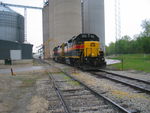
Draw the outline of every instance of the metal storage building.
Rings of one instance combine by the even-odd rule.
[[[29,44],[25,44],[24,41],[24,18],[23,16],[19,14],[2,4],[0,4],[0,60],[9,59],[11,58],[11,54],[10,56],[11,50],[20,50],[21,52],[21,58],[24,59],[32,59],[32,46],[34,45]]]
[[[0,60],[8,59],[12,58],[10,56],[10,51],[13,50],[21,50],[21,58],[24,59],[32,59],[32,49],[33,45],[29,44],[25,44],[11,41],[0,40]]]
[[[1,40],[5,40],[17,42],[23,43],[24,41],[24,20],[23,16],[10,9],[10,8],[4,5],[0,4],[0,38]]]

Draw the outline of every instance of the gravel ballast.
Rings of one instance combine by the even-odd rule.
[[[57,66],[73,76],[89,85],[89,86],[94,88],[96,90],[100,92],[98,93],[103,93],[103,95],[111,99],[125,108],[126,108],[132,111],[140,111],[142,113],[149,113],[150,109],[150,95],[143,93],[137,90],[131,88],[127,86],[121,85],[123,84],[113,82],[109,80],[102,78],[97,78],[86,72],[83,72],[77,69],[75,69],[72,67],[66,65],[55,63],[57,64],[52,64],[56,66]],[[133,73],[127,72],[127,74],[124,70],[123,74],[124,72],[126,76],[130,76],[139,78],[140,79],[147,79],[149,78],[148,74],[144,75],[137,74],[139,75],[136,76],[136,74],[132,72]],[[142,76],[144,77],[141,77]]]

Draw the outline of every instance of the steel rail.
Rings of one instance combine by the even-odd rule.
[[[74,80],[78,82],[92,92],[92,93],[101,98],[105,101],[110,104],[116,109],[120,111],[122,113],[132,113],[134,112],[129,111],[121,106],[110,99],[97,92],[97,91],[91,88],[81,81],[77,79],[69,74],[61,70],[64,74],[70,77]]]
[[[60,90],[57,85],[55,80],[52,74],[49,73],[49,76],[53,83],[53,86],[56,92],[64,107],[65,113],[72,113],[71,110],[65,100]]]
[[[115,75],[113,76],[118,76],[124,78],[137,81],[142,82],[146,84],[149,84],[150,86],[150,82],[148,81],[143,80],[130,77],[121,75],[119,74],[114,73],[106,71],[106,70],[99,69],[98,71],[104,72],[108,74]]]
[[[124,108],[110,99],[97,92],[97,91],[91,88],[87,85],[81,81],[72,76],[61,69],[59,67],[60,70],[61,71],[66,75],[70,77],[74,80],[78,82],[86,88],[88,89],[94,94],[102,99],[107,103],[111,104],[115,109],[122,113],[137,113],[134,111],[130,111]],[[43,61],[43,64],[45,62],[46,64],[51,65],[51,64],[47,62]],[[59,68],[55,66],[54,66],[54,67]]]
[[[96,72],[91,72],[91,74],[92,74],[103,77],[104,78],[106,78],[112,80],[116,82],[118,82],[122,84],[127,85],[131,87],[142,91],[146,93],[150,93],[150,89],[147,89],[143,87],[132,84],[128,83],[124,81],[113,78],[99,74],[95,73]]]

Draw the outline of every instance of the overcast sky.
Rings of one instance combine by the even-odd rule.
[[[135,36],[133,35],[139,34],[142,30],[142,26],[141,28],[142,21],[146,19],[150,19],[150,12],[149,14],[150,8],[150,0],[120,0],[120,4],[121,20],[121,36],[128,35],[132,38]],[[114,7],[114,1],[116,0],[105,0],[105,15],[106,23],[105,21],[106,28],[105,32],[106,36],[106,44],[108,45],[111,41],[115,41],[115,19],[114,14],[115,16]]]
[[[128,35],[132,37],[137,34],[139,34],[142,30],[141,26],[142,20],[146,19],[150,19],[150,12],[149,14],[150,8],[150,0],[120,0],[121,6],[120,4],[121,10],[120,8],[121,14],[121,36]],[[34,52],[36,48],[36,46],[42,45],[42,11],[40,10],[28,9],[27,12],[27,41],[32,44],[34,44]],[[106,40],[106,41],[107,46],[110,42],[115,41],[115,16],[114,7],[115,3],[113,2],[116,0],[105,0],[105,24],[106,30],[105,28]],[[15,4],[19,4],[33,6],[42,7],[43,5],[43,0],[0,0],[1,1],[7,3]],[[24,10],[22,9],[11,8],[23,15],[24,14]]]

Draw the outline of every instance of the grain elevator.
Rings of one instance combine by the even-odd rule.
[[[52,51],[54,47],[67,41],[75,35],[77,35],[82,32],[81,15],[81,1],[79,0],[49,0],[47,4],[44,6],[43,11],[43,40],[44,52],[44,56],[45,58],[49,58],[52,57]]]
[[[44,58],[50,58],[52,57],[53,49],[54,47],[66,42],[74,36],[75,36],[81,33],[93,33],[100,37],[101,45],[101,46],[104,50],[105,43],[105,39],[104,15],[104,0],[57,0],[46,0],[43,10],[43,44],[44,54]]]

